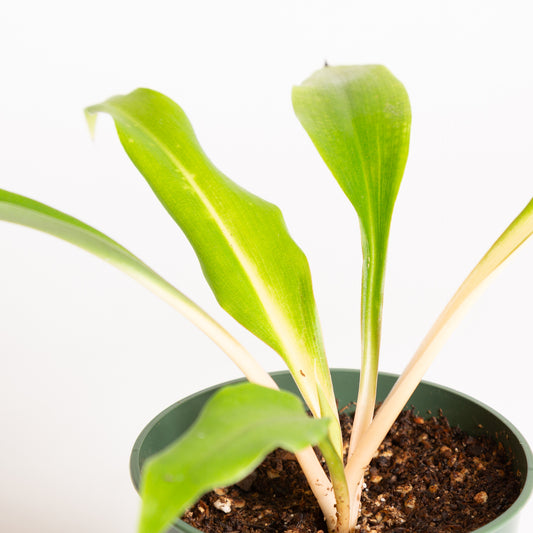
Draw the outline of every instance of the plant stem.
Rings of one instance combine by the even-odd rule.
[[[338,455],[336,449],[329,439],[324,439],[319,446],[329,470],[336,502],[336,523],[333,528],[328,524],[328,530],[332,533],[351,533],[355,530],[350,529],[350,497],[349,490],[345,475],[342,457]]]
[[[374,414],[377,385],[379,355],[381,335],[381,322],[385,265],[385,251],[371,250],[362,230],[363,256],[361,315],[361,338],[362,346],[361,369],[357,402],[348,455],[348,460],[351,458],[359,442],[372,422]],[[354,528],[357,522],[361,494],[362,478],[358,480],[348,479],[349,485],[352,489],[350,505],[351,509],[350,526]],[[386,250],[387,242],[385,237],[383,250]]]
[[[383,245],[380,249],[376,248],[372,249],[363,235],[363,256],[361,314],[361,339],[362,347],[361,368],[357,404],[351,436],[348,457],[352,455],[357,443],[372,421],[374,413],[377,384],[379,355],[381,336],[381,323],[387,238],[382,239]]]
[[[329,531],[334,532],[337,524],[337,518],[335,493],[332,484],[326,475],[316,456],[312,447],[308,447],[303,450],[295,453],[295,455],[324,516]]]
[[[131,271],[126,272],[181,313],[202,331],[221,348],[241,371],[250,382],[272,388],[277,386],[272,378],[240,343],[216,321],[200,307],[152,270],[149,276],[145,272]]]

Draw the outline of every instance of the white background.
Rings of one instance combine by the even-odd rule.
[[[84,220],[115,238],[212,313],[248,346],[268,370],[282,369],[282,360],[217,309],[189,246],[121,150],[109,118],[101,117],[93,143],[84,124],[83,107],[144,85],[168,94],[186,110],[209,157],[231,178],[283,208],[290,231],[309,258],[331,366],[358,367],[360,247],[356,217],[295,118],[290,105],[290,89],[324,64],[384,63],[406,84],[413,106],[411,153],[393,218],[383,321],[382,369],[400,371],[443,306],[474,264],[532,196],[533,88],[531,13],[521,1],[357,1],[276,0],[257,2],[96,0],[86,1],[9,2],[0,15],[0,187],[41,200]],[[108,265],[67,244],[28,229],[0,223],[0,532],[134,532],[139,500],[129,481],[128,458],[132,443],[144,425],[163,408],[195,390],[239,375],[218,349],[164,303]],[[497,408],[533,442],[530,408],[533,243],[527,243],[477,302],[429,371],[427,378],[467,393]],[[532,503],[524,513],[522,531],[526,532],[533,515]]]

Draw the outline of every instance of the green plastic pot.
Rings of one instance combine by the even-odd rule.
[[[490,523],[476,530],[476,533],[518,533],[518,523],[519,515],[533,489],[533,456],[530,448],[521,434],[509,421],[487,406],[465,395],[442,386],[422,381],[408,402],[422,415],[442,409],[452,425],[457,425],[470,435],[488,434],[498,439],[515,459],[515,466],[522,474],[522,490],[518,498],[508,510]],[[161,450],[180,436],[195,420],[205,402],[218,388],[241,381],[236,380],[203,390],[176,403],[155,417],[146,427],[135,442],[131,457],[130,466],[133,483],[138,491],[142,467],[147,458]],[[356,398],[359,371],[344,369],[333,369],[332,373],[333,383],[340,408],[349,404]],[[381,373],[378,382],[378,401],[383,400],[397,378],[396,375]],[[281,388],[297,393],[297,389],[288,372],[279,372],[272,375]],[[177,520],[168,533],[198,533],[198,529],[194,528],[180,520]]]

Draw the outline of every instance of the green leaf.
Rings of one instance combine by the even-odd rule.
[[[99,231],[73,217],[46,205],[26,197],[0,189],[0,219],[30,227],[53,235],[78,246],[129,272],[137,271],[152,277],[157,275],[139,259],[122,246]]]
[[[315,415],[321,415],[313,377],[316,364],[318,377],[333,409],[335,402],[318,322],[307,259],[289,235],[279,209],[236,185],[214,166],[200,147],[190,123],[180,107],[164,95],[147,89],[138,89],[128,95],[112,97],[103,103],[87,108],[87,114],[105,112],[113,117],[123,147],[169,213],[182,229],[194,248],[206,278],[221,306],[243,325],[281,354],[296,380],[304,398]]]
[[[361,229],[363,253],[362,304],[362,369],[358,411],[372,412],[376,385],[380,340],[382,303],[386,254],[392,213],[408,154],[411,115],[408,97],[403,85],[382,65],[325,67],[293,89],[293,105],[297,116],[337,181],[358,213]]]
[[[318,442],[326,436],[328,425],[328,419],[313,419],[306,415],[303,405],[297,397],[285,391],[278,391],[248,383],[220,389],[209,401],[192,427],[176,442],[148,461],[143,472],[141,494],[143,502],[139,529],[139,533],[159,533],[165,530],[175,518],[179,516],[205,493],[212,489],[228,486],[244,478],[256,468],[268,453],[279,447],[295,452]]]
[[[293,88],[293,105],[297,116],[341,187],[359,214],[361,224],[366,236],[384,240],[388,235],[393,208],[408,155],[411,114],[409,100],[404,87],[385,67],[377,65],[359,66],[326,67],[316,72],[299,86]]]
[[[250,379],[266,384],[270,383],[270,378],[262,371],[244,348],[213,319],[192,301],[160,276],[129,251],[102,233],[88,225],[66,214],[31,199],[0,189],[0,219],[30,227],[48,233],[71,243],[103,259],[131,276],[175,308],[202,330],[229,355]]]

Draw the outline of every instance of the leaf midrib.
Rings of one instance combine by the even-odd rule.
[[[365,160],[361,157],[361,166],[365,191],[365,195],[369,224],[368,230],[370,234],[369,242],[373,241],[372,236],[375,236],[375,223],[372,210],[372,203],[370,197],[370,184],[369,173],[370,171],[367,167]],[[342,89],[344,98],[350,110],[350,116],[357,116],[358,113],[353,104],[351,96],[346,86],[342,85]],[[352,131],[354,140],[358,153],[363,154],[361,140],[357,130],[352,121]],[[364,221],[364,217],[357,210],[362,222]],[[360,225],[366,230],[366,226],[364,223]]]

